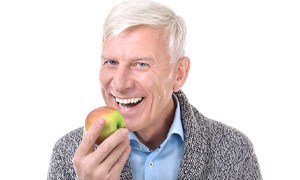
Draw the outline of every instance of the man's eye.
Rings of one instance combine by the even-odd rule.
[[[141,62],[134,64],[138,67],[145,68],[145,67],[149,67],[149,64]]]
[[[104,62],[104,64],[111,65],[117,65],[119,63],[117,61],[113,60],[108,60]]]

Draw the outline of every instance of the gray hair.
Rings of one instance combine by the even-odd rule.
[[[144,25],[153,27],[162,28],[166,34],[168,38],[169,42],[169,47],[168,49],[171,60],[171,62],[176,62],[180,58],[184,56],[185,52],[186,30],[186,26],[184,20],[180,17],[175,14],[171,9],[159,3],[146,0],[129,0],[115,6],[108,15],[104,24],[103,30],[102,43],[104,43],[108,38],[119,35],[120,33],[129,28],[141,25]]]

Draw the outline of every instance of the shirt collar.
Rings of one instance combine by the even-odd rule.
[[[170,128],[168,133],[167,138],[165,141],[169,139],[173,134],[178,134],[181,138],[183,142],[184,140],[184,134],[182,125],[181,116],[181,111],[179,101],[175,94],[172,95],[172,96],[176,106],[174,119],[172,124]],[[128,136],[130,140],[135,140],[139,142],[139,141],[133,132],[130,132]]]
[[[181,138],[183,142],[184,140],[184,134],[182,125],[181,116],[181,111],[179,101],[177,97],[173,93],[173,100],[175,101],[176,105],[175,114],[173,122],[169,130],[167,138],[173,134],[178,134]]]

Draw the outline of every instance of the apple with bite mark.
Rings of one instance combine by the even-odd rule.
[[[116,109],[112,107],[104,106],[103,106],[95,109],[88,114],[86,119],[85,122],[85,132],[89,131],[88,130],[97,119],[103,118],[106,122],[106,123],[96,141],[97,146],[98,145],[103,142],[103,141],[117,130],[117,129],[126,127],[125,126],[125,124],[124,119],[121,113]]]

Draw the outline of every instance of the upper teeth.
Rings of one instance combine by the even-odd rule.
[[[123,104],[136,103],[142,100],[142,97],[137,97],[139,98],[134,98],[124,99],[116,98],[116,101],[119,103]]]

